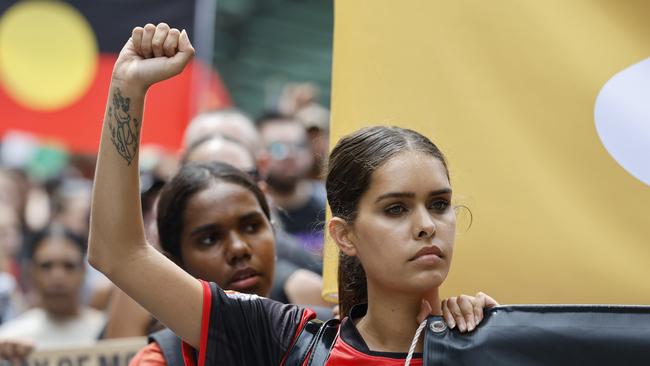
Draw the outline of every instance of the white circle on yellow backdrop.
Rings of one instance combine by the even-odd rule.
[[[58,1],[22,1],[12,6],[0,18],[0,82],[7,93],[19,103],[31,109],[52,110],[62,108],[72,103],[85,93],[94,78],[97,65],[97,44],[92,28],[81,13],[68,4]]]

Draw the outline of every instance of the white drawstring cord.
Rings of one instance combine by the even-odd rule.
[[[426,325],[428,319],[424,319],[426,320],[422,321],[416,331],[408,352],[404,365],[405,366],[409,366],[416,346],[419,340],[421,334]]]

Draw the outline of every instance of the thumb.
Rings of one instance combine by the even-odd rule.
[[[432,308],[429,302],[423,299],[421,305],[420,311],[416,317],[416,322],[419,324],[423,322],[431,313],[432,312]]]

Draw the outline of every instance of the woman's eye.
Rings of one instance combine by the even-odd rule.
[[[450,205],[450,202],[446,200],[436,200],[431,203],[429,207],[434,210],[441,212],[445,211]]]
[[[398,216],[402,214],[406,211],[406,208],[404,206],[400,205],[392,205],[394,206],[389,206],[389,207],[385,209],[385,211],[388,215],[393,216]]]
[[[199,243],[202,245],[206,246],[210,246],[216,244],[218,241],[218,235],[213,233],[214,234],[209,234],[204,236],[199,239]]]
[[[244,225],[243,230],[246,233],[256,233],[258,230],[260,226],[260,224],[256,222],[251,222],[253,223],[248,223]]]

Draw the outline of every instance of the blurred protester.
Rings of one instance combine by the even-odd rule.
[[[70,178],[63,176],[54,190],[51,200],[52,212],[51,222],[64,227],[81,237],[87,237],[90,211],[90,198],[92,186],[92,182],[82,178]]]
[[[313,163],[313,157],[304,126],[299,122],[292,118],[285,117],[276,113],[269,113],[258,119],[258,125],[263,141],[270,156],[266,180],[268,191],[274,203],[280,208],[278,215],[284,228],[299,239],[303,247],[314,253],[321,253],[324,239],[323,234],[323,226],[325,219],[325,210],[326,200],[324,186],[321,182],[315,182],[307,178]]]
[[[173,153],[166,150],[160,146],[152,144],[142,146],[140,153],[140,169],[141,177],[146,179],[151,178],[151,180],[141,180],[141,191],[143,191],[158,179],[165,182],[171,179],[177,171],[179,166],[179,160],[177,155],[174,151]]]
[[[91,181],[78,175],[74,169],[69,169],[61,175],[53,185],[51,196],[51,225],[63,227],[79,237],[84,238],[88,237],[88,230],[90,210],[90,198],[92,186]],[[81,292],[81,302],[99,310],[104,310],[107,306],[112,284],[105,276],[86,263],[86,271]]]
[[[86,270],[86,262],[84,258],[85,248],[85,241],[69,230],[59,226],[51,226],[35,235],[29,247],[31,280],[39,297],[39,305],[0,326],[0,357],[9,358],[27,355],[33,347],[40,349],[54,347],[88,345],[94,343],[104,323],[104,315],[100,312],[81,305],[80,294]],[[21,354],[16,354],[16,350],[22,350]]]
[[[213,136],[217,135],[238,141],[244,145],[257,156],[261,147],[259,143],[259,135],[251,119],[243,111],[232,108],[230,109],[223,109],[202,113],[196,116],[187,126],[184,137],[184,145],[186,149],[207,136]]]
[[[318,92],[318,87],[312,83],[301,83],[297,84],[288,84],[284,88],[278,104],[279,111],[284,115],[293,117],[305,126],[309,139],[314,161],[308,177],[315,180],[323,180],[323,169],[326,158],[328,154],[329,144],[329,111],[317,102]]]
[[[309,173],[309,178],[315,180],[324,180],[323,170],[325,165],[325,161],[328,155],[329,143],[329,111],[320,105],[312,102],[295,113],[294,117],[304,125],[308,135],[314,162]]]
[[[0,205],[0,324],[16,316],[24,305],[18,284],[16,280],[17,266],[13,256],[8,255],[18,251],[21,240],[19,219],[16,212],[5,205]]]
[[[30,184],[25,174],[17,169],[0,168],[0,249],[3,259],[3,270],[6,274],[7,286],[11,282],[15,287],[15,291],[26,295],[21,297],[25,305],[30,304],[28,277],[24,267],[27,254],[23,243],[30,234],[31,230],[26,219],[26,208],[28,200]],[[13,309],[20,311],[22,306]],[[12,316],[8,313],[5,320]]]
[[[184,151],[181,161],[183,165],[189,163],[204,163],[214,161],[220,161],[227,162],[232,165],[249,174],[254,180],[259,181],[260,177],[256,164],[254,153],[242,143],[233,138],[222,135],[206,135],[197,140]]]
[[[9,169],[0,167],[0,205],[15,211],[19,220],[21,231],[28,229],[25,219],[25,209],[27,200],[29,185],[26,177],[18,169]]]
[[[0,269],[0,325],[5,322],[17,316],[23,306],[22,296],[21,295],[14,277],[10,274]]]
[[[19,277],[20,271],[19,264],[17,260],[17,255],[21,247],[22,234],[20,224],[20,219],[17,211],[5,204],[0,204],[0,255],[2,258],[2,262],[0,265],[3,271],[9,273],[15,278]]]

